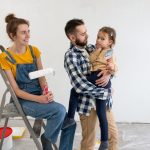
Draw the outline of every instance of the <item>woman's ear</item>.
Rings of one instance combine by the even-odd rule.
[[[11,39],[14,40],[15,36],[14,37],[13,33],[11,33],[9,34]]]

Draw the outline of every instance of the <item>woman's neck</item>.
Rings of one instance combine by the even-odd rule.
[[[26,49],[26,46],[22,45],[20,45],[15,43],[11,46],[10,50],[11,49],[13,53],[17,54],[21,54],[25,53]]]

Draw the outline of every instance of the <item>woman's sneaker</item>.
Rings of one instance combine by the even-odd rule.
[[[43,150],[54,150],[52,146],[52,144],[50,140],[46,138],[45,137],[43,133],[41,136],[41,139]]]
[[[66,117],[63,123],[62,128],[63,129],[65,129],[69,127],[70,126],[74,125],[76,123],[74,119],[72,118],[70,118]]]

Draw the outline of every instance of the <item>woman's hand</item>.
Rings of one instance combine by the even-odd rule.
[[[53,98],[53,94],[50,90],[48,93],[44,95],[40,95],[38,101],[40,103],[46,103],[44,104],[52,102],[54,97]]]
[[[107,70],[104,70],[99,73],[98,76],[101,76],[99,79],[96,80],[96,85],[101,86],[103,87],[106,86],[110,79],[111,74]],[[101,75],[102,75],[102,76]]]

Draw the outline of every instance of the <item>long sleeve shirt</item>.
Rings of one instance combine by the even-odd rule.
[[[88,116],[90,112],[90,110],[94,107],[92,102],[96,100],[94,99],[107,100],[110,98],[111,94],[111,89],[109,89],[99,88],[87,80],[86,77],[89,73],[90,75],[90,70],[91,66],[90,65],[89,60],[84,51],[86,50],[84,49],[80,49],[74,46],[73,46],[65,53],[64,64],[64,66],[68,74],[71,83],[76,92],[79,93],[80,97],[79,96],[77,111],[81,114]]]

